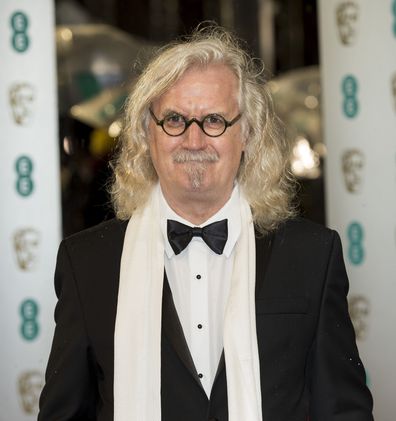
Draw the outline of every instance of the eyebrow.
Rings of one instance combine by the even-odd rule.
[[[186,114],[180,111],[176,111],[175,109],[167,108],[160,113],[163,117],[170,115],[175,114],[181,115],[187,119],[189,118]],[[218,115],[224,118],[226,113],[214,111],[213,112],[209,112],[202,115],[201,117],[205,117],[209,115]],[[199,117],[194,117],[197,118]]]

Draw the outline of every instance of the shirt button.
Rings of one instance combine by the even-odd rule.
[[[196,275],[196,279],[201,279],[201,275],[197,274],[199,275]]]
[[[198,376],[199,378],[203,378],[203,374],[201,373],[199,373]]]
[[[202,329],[203,325],[202,327],[202,324],[199,324],[197,325],[198,329]]]

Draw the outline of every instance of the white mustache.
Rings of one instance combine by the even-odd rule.
[[[175,163],[197,162],[201,163],[206,162],[216,162],[219,160],[219,156],[217,152],[213,151],[207,151],[203,150],[199,151],[188,150],[184,149],[179,151],[174,152],[172,156]]]

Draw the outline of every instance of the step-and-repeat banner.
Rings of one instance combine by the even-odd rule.
[[[326,163],[326,192],[328,225],[340,232],[343,242],[344,254],[351,285],[349,297],[350,312],[354,323],[360,353],[365,363],[368,383],[374,395],[376,421],[394,421],[396,411],[396,365],[395,361],[396,349],[395,323],[396,319],[396,0],[320,0],[321,66],[325,135],[328,152]]]
[[[55,298],[53,290],[53,277],[56,252],[60,237],[60,192],[56,87],[54,16],[53,0],[0,0],[0,139],[0,273],[0,329],[1,335],[0,358],[0,421],[34,420],[37,416],[38,399],[44,380],[44,372],[54,328],[53,313]]]

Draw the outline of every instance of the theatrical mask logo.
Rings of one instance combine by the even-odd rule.
[[[38,414],[38,407],[39,397],[42,389],[44,385],[44,377],[42,373],[38,371],[33,370],[21,373],[18,379],[18,387],[20,398],[21,405],[25,413],[30,414]]]
[[[396,109],[396,72],[395,72],[392,77],[391,82],[392,92],[394,101],[395,111]]]
[[[350,149],[345,151],[342,155],[342,170],[343,172],[345,185],[347,190],[352,193],[358,193],[361,189],[363,182],[364,157],[363,152],[357,149]]]
[[[359,340],[365,340],[367,336],[368,327],[367,326],[367,319],[370,313],[370,305],[368,300],[365,296],[358,294],[349,296],[349,311],[353,325],[355,330],[356,338]]]
[[[28,227],[29,228],[22,228],[15,231],[13,237],[14,247],[17,263],[20,269],[25,271],[29,271],[33,269],[36,265],[38,260],[38,255],[40,240],[40,235],[38,231],[32,228]]]
[[[31,121],[33,117],[33,109],[35,97],[35,89],[31,84],[24,82],[12,84],[9,90],[9,101],[15,123],[19,125],[24,126],[28,125]]]
[[[336,9],[336,17],[339,35],[342,44],[347,45],[351,45],[355,43],[357,36],[357,30],[359,13],[359,9],[357,3],[350,1],[346,1],[341,3],[340,3]]]

